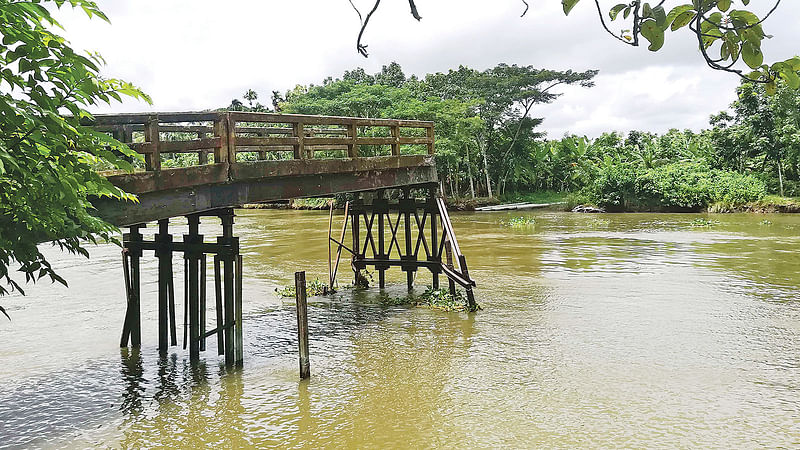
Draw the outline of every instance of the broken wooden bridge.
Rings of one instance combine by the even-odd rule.
[[[165,355],[170,345],[177,345],[173,256],[178,252],[184,260],[184,348],[188,344],[190,360],[197,360],[209,337],[215,336],[218,354],[225,355],[226,366],[243,362],[242,315],[242,288],[243,266],[238,237],[233,236],[234,208],[240,204],[351,193],[354,199],[345,216],[351,220],[352,249],[344,244],[344,234],[337,243],[351,253],[351,265],[356,272],[372,265],[380,274],[380,288],[384,287],[384,271],[397,266],[407,273],[409,289],[419,268],[431,271],[434,288],[438,286],[440,274],[447,277],[452,291],[457,283],[466,289],[469,302],[474,302],[472,281],[442,200],[439,196],[434,156],[435,148],[434,123],[422,121],[299,115],[225,111],[205,112],[95,115],[88,124],[99,131],[106,132],[144,156],[145,168],[133,173],[105,174],[113,184],[139,197],[138,203],[96,198],[94,204],[100,216],[112,223],[130,230],[123,235],[123,262],[127,300],[121,346],[141,346],[141,259],[148,250],[158,258],[158,350]],[[207,254],[213,257],[214,328],[208,329]],[[223,233],[210,241],[198,232],[201,217],[219,219]],[[169,232],[170,218],[187,217],[190,230],[178,240]],[[157,222],[158,233],[148,241],[140,230],[151,222]],[[181,157],[183,167],[167,167]]]

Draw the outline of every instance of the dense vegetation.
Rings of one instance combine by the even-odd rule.
[[[745,82],[738,88],[738,97],[729,110],[710,117],[709,129],[701,132],[671,130],[663,135],[633,131],[625,135],[610,131],[594,139],[573,135],[549,141],[537,128],[544,119],[532,117],[536,104],[554,101],[558,96],[553,88],[571,83],[590,88],[595,71],[559,72],[502,64],[482,72],[465,67],[443,73],[406,77],[400,65],[393,63],[372,76],[359,68],[345,73],[340,79],[326,78],[321,85],[299,86],[282,96],[273,92],[273,104],[280,112],[435,120],[437,124],[437,165],[445,194],[454,198],[498,197],[505,200],[525,197],[525,192],[572,192],[571,202],[591,203],[615,211],[657,210],[693,211],[717,205],[728,211],[759,200],[769,193],[800,196],[800,95],[785,83],[779,82],[772,96],[763,84]],[[263,105],[251,103],[256,96],[248,92],[250,107],[264,111]],[[230,108],[249,108],[235,99]],[[365,155],[376,149],[364,148]]]

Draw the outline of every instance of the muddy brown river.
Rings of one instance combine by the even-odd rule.
[[[295,270],[306,270],[310,279],[327,277],[327,212],[237,210],[236,234],[241,237],[244,257],[244,370],[225,371],[212,336],[200,365],[189,365],[187,352],[175,347],[163,361],[157,354],[156,261],[152,254],[143,259],[143,347],[140,353],[118,349],[125,302],[119,248],[111,245],[93,247],[91,260],[47,250],[71,288],[44,283],[28,287],[28,295],[0,298],[14,321],[0,320],[0,447],[244,447],[248,446],[381,448],[614,447],[791,447],[800,445],[800,215],[603,214],[591,215],[551,212],[453,213],[452,218],[484,311],[473,314],[443,312],[405,306],[383,306],[377,288],[359,292],[343,288],[332,298],[312,298],[309,307],[312,378],[299,382],[293,299],[280,299],[273,290],[292,283]],[[392,271],[388,295],[404,294],[404,273]],[[504,224],[517,215],[535,218],[534,224],[512,227]],[[176,298],[182,299],[182,265],[176,257]],[[420,293],[430,281],[430,274],[419,274],[416,289]],[[341,284],[353,280],[347,263],[341,267]],[[211,237],[219,229],[209,220],[200,229]],[[691,226],[697,218],[719,221],[711,226]]]

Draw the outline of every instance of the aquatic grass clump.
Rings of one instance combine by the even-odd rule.
[[[328,286],[317,278],[306,284],[307,295],[312,296],[327,295],[330,291]],[[288,298],[294,298],[296,295],[296,290],[294,285],[281,288],[276,288],[275,291],[279,297]]]
[[[400,297],[391,297],[384,295],[379,298],[380,303],[385,306],[398,306],[409,305],[447,312],[473,312],[484,309],[480,305],[475,304],[474,308],[470,308],[463,293],[457,290],[453,296],[448,289],[434,289],[428,286],[425,292],[416,297],[412,296]]]
[[[501,220],[500,225],[517,228],[529,227],[535,225],[536,221],[533,217],[521,216],[515,216],[508,220]]]
[[[709,219],[703,218],[696,218],[690,222],[690,226],[693,227],[712,227],[720,224],[720,222],[716,220]]]
[[[760,220],[759,225],[766,226],[771,226],[772,224],[772,222],[766,219],[765,219],[761,221]]]

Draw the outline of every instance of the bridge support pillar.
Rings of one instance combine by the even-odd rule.
[[[399,267],[406,275],[407,288],[411,291],[420,269],[428,269],[432,275],[432,289],[440,289],[440,274],[447,276],[451,294],[455,295],[457,283],[465,289],[468,309],[475,310],[475,302],[472,288],[475,284],[469,275],[465,257],[461,254],[443,199],[438,196],[438,184],[430,184],[416,187],[405,187],[387,197],[387,192],[379,189],[374,196],[358,194],[356,199],[350,204],[350,214],[352,222],[353,254],[352,264],[357,284],[362,281],[360,271],[372,265],[378,273],[380,288],[385,288],[386,281],[385,272],[391,267]],[[419,190],[426,191],[423,198],[419,198]]]
[[[232,207],[188,216],[188,231],[181,242],[175,242],[169,231],[169,219],[158,220],[158,231],[153,240],[145,240],[140,230],[145,224],[132,226],[123,237],[123,261],[127,306],[120,347],[141,347],[140,319],[141,297],[140,260],[145,250],[153,250],[158,260],[158,348],[160,356],[166,356],[169,346],[177,345],[174,292],[173,253],[182,252],[185,266],[184,277],[184,350],[188,343],[190,361],[199,362],[200,352],[205,351],[207,337],[217,335],[217,354],[225,356],[226,365],[230,367],[243,364],[242,287],[242,258],[239,251],[239,239],[233,236],[234,213]],[[213,253],[216,320],[216,327],[207,332],[207,256]],[[213,216],[221,219],[222,233],[215,243],[204,241],[204,236],[200,232],[200,221],[202,216]]]

